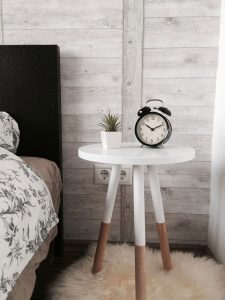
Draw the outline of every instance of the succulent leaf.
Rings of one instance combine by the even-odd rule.
[[[119,120],[119,116],[117,115],[112,114],[111,115],[110,110],[107,115],[103,115],[102,120],[98,125],[104,129],[105,131],[110,132],[118,132],[121,127],[121,122]]]

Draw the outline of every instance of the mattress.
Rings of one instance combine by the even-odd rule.
[[[36,271],[40,264],[47,256],[50,244],[57,234],[57,227],[55,226],[51,231],[43,243],[20,275],[13,289],[9,294],[7,300],[28,300],[31,298],[35,283],[36,277],[35,271]],[[60,201],[60,193],[62,189],[62,183],[59,169],[55,163],[46,159],[34,157],[20,157],[28,164],[42,177],[48,187],[51,194],[54,207],[57,213],[58,213]]]

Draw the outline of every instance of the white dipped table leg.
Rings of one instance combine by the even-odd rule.
[[[120,176],[121,166],[119,165],[113,165],[112,168],[106,199],[104,210],[103,221],[102,221],[98,240],[97,245],[94,261],[92,271],[94,273],[96,273],[102,270],[105,250],[108,237],[111,220],[115,201],[119,182]]]
[[[136,300],[147,300],[146,283],[145,257],[145,246],[146,242],[145,235],[145,212],[144,189],[144,166],[133,166],[133,180],[134,202],[134,226],[135,248],[135,274],[136,296]]]
[[[115,201],[118,187],[119,182],[120,178],[121,166],[119,165],[113,165],[110,177],[106,199],[105,205],[104,209],[103,222],[108,224],[109,223],[111,222],[112,215]]]
[[[149,180],[152,197],[154,211],[157,225],[157,229],[159,237],[161,253],[163,262],[164,269],[168,271],[172,268],[171,258],[170,253],[168,238],[167,230],[165,220],[163,205],[162,199],[158,174],[157,166],[153,165],[149,166],[148,165],[148,170]]]

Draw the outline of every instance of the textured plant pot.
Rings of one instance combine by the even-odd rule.
[[[101,131],[101,139],[103,147],[103,148],[108,149],[119,148],[121,147],[122,137],[122,132],[111,132]]]

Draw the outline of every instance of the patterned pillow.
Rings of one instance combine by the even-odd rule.
[[[20,133],[19,128],[17,123],[8,113],[4,112],[0,112],[0,147],[2,147],[14,153],[16,153],[19,144],[20,138]]]

